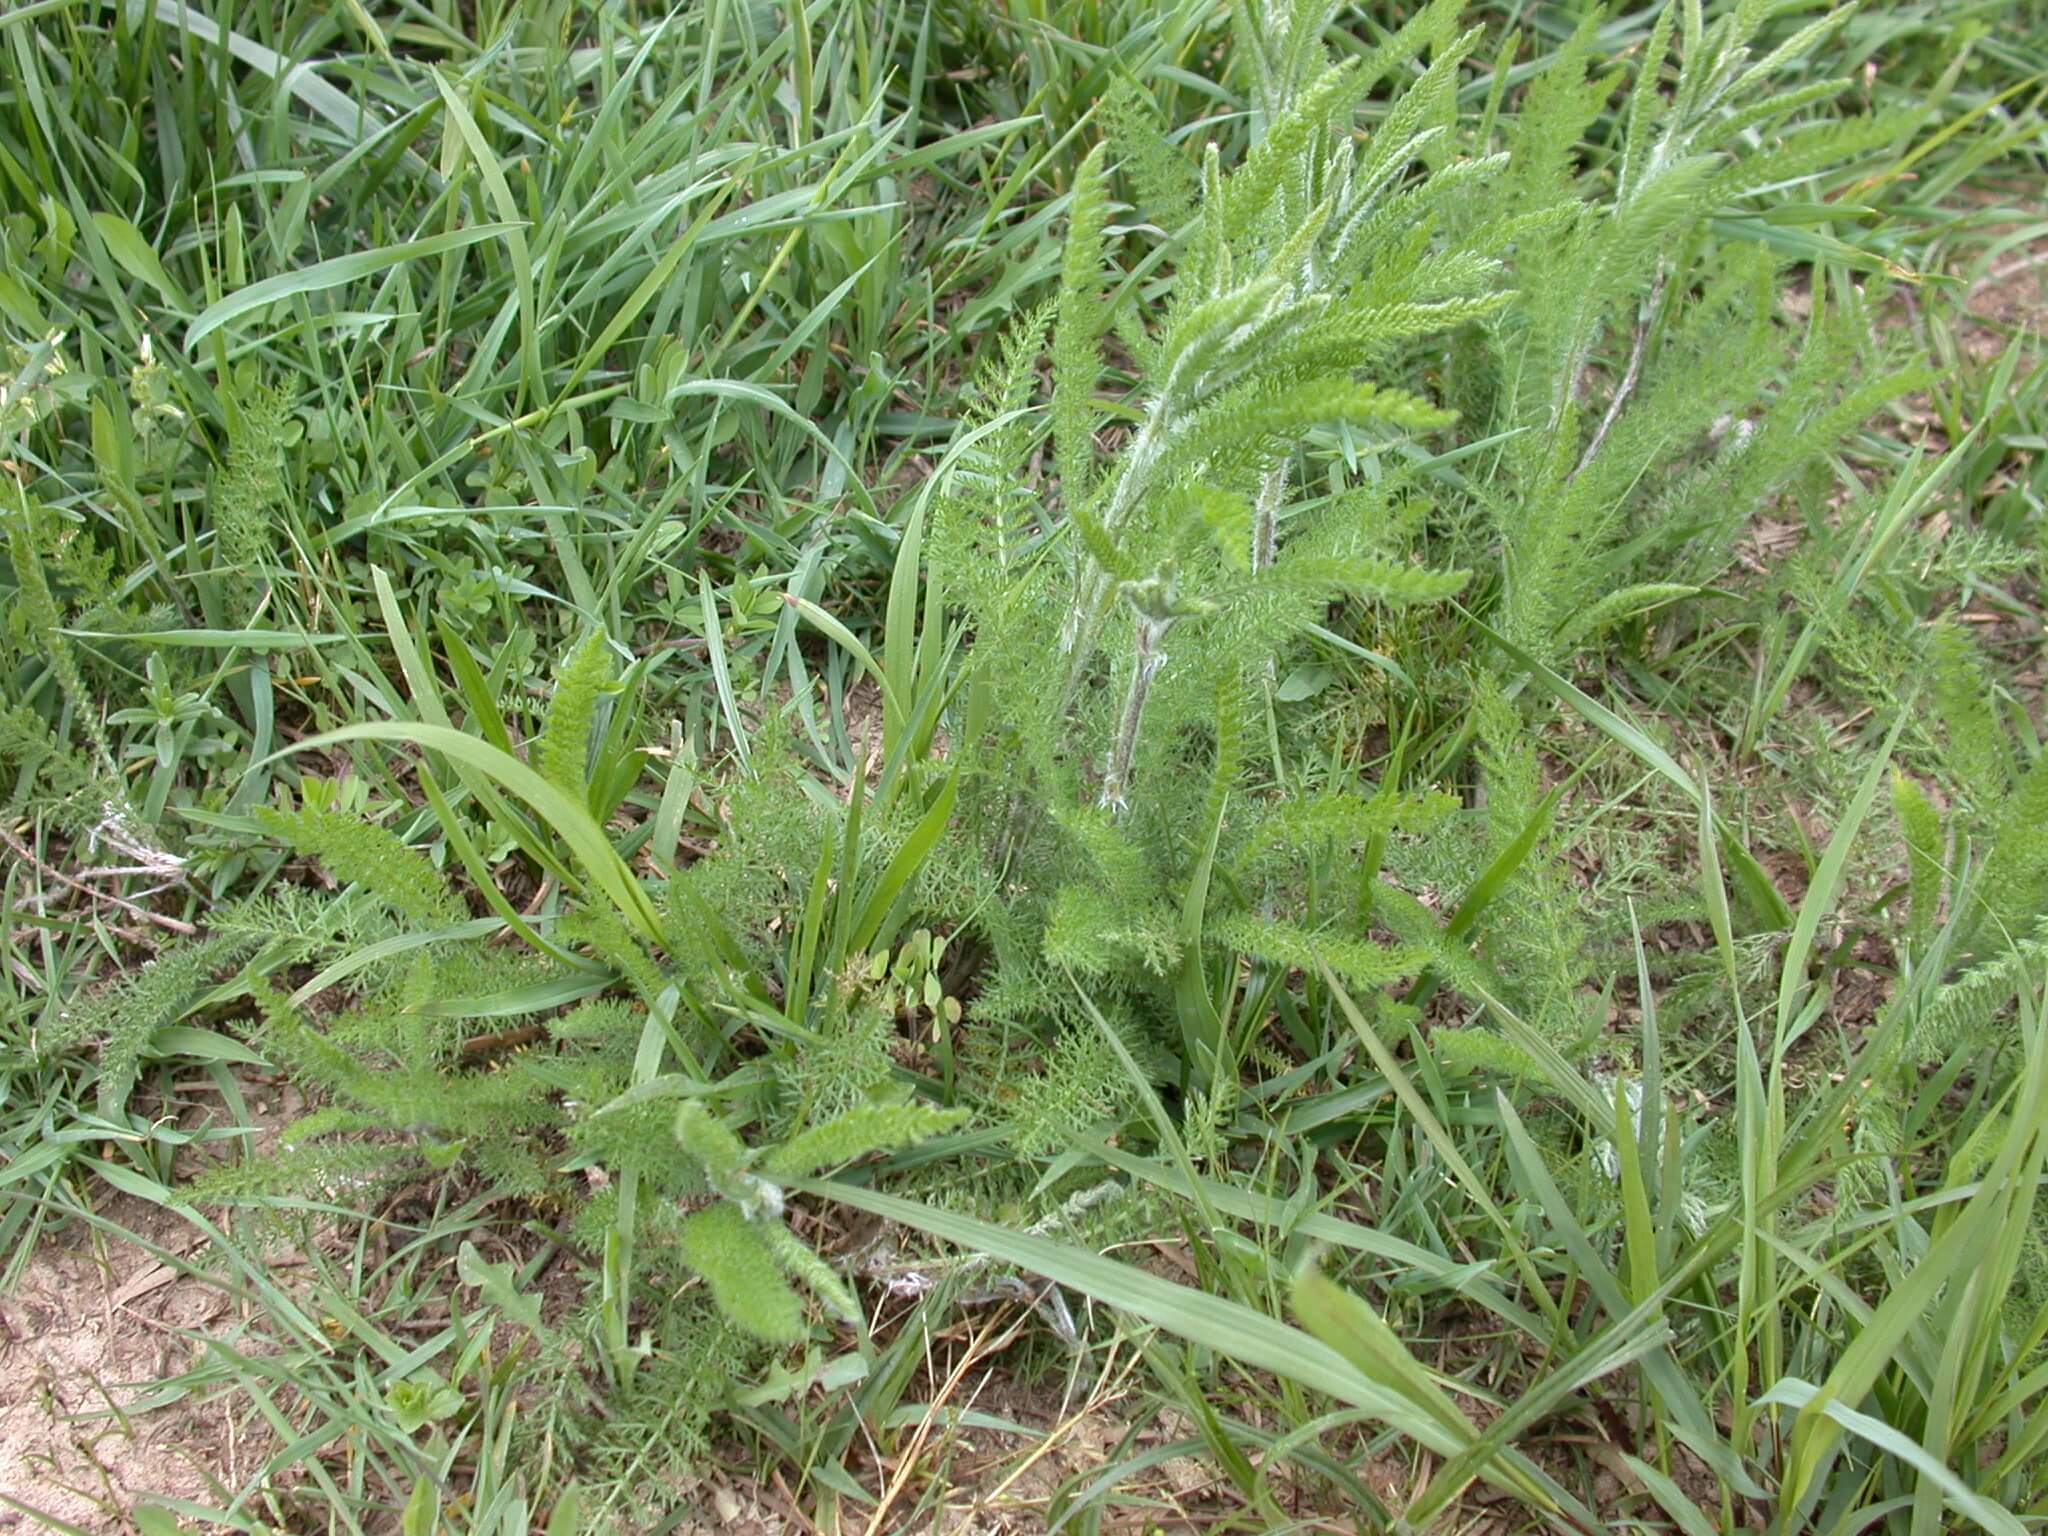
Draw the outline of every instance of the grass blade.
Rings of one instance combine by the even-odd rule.
[[[501,222],[476,225],[372,250],[351,253],[262,280],[231,293],[202,312],[187,330],[184,345],[192,353],[201,341],[228,324],[283,299],[345,286],[414,261],[455,251],[523,229],[525,225]]]

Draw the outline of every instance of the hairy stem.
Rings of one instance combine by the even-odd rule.
[[[1101,792],[1100,805],[1120,814],[1127,808],[1129,784],[1134,755],[1150,688],[1166,657],[1161,645],[1173,621],[1142,613],[1137,616],[1134,638],[1134,663],[1115,742]]]
[[[1251,553],[1251,569],[1255,573],[1269,569],[1277,558],[1277,511],[1284,497],[1289,477],[1289,463],[1284,458],[1269,469],[1263,478],[1256,501]]]
[[[1075,593],[1062,630],[1061,649],[1070,658],[1067,673],[1056,716],[1063,719],[1070,710],[1093,650],[1095,634],[1106,608],[1112,578],[1078,538],[1074,538]],[[1128,447],[1115,488],[1099,519],[1103,532],[1113,534],[1141,499],[1159,462],[1168,436],[1163,400],[1155,402],[1142,429]]]
[[[1635,331],[1630,357],[1623,376],[1605,413],[1570,478],[1574,478],[1586,469],[1598,452],[1637,386],[1646,351],[1648,338],[1663,294],[1666,278],[1660,266],[1651,292]]]

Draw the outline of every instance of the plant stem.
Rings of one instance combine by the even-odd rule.
[[[1140,613],[1136,620],[1134,640],[1134,663],[1116,739],[1100,797],[1100,805],[1119,814],[1127,808],[1127,795],[1135,749],[1152,681],[1167,658],[1161,646],[1173,620]]]
[[[1651,328],[1663,294],[1666,278],[1660,266],[1651,292],[1635,331],[1631,353],[1624,375],[1602,419],[1567,482],[1585,470],[1595,457],[1634,391],[1640,376]]]
[[[1063,719],[1071,707],[1093,649],[1094,634],[1101,621],[1112,576],[1077,538],[1075,542],[1075,595],[1061,634],[1061,650],[1069,656],[1069,667],[1056,714]],[[1132,441],[1114,490],[1099,523],[1104,533],[1113,533],[1142,497],[1167,441],[1163,400],[1154,405],[1137,437]]]
[[[1262,481],[1256,502],[1250,566],[1255,573],[1271,568],[1277,556],[1277,510],[1284,496],[1289,476],[1289,463],[1284,458],[1268,470]]]

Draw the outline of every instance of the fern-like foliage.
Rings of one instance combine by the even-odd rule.
[[[1935,746],[1948,793],[1945,811],[1917,781],[1900,774],[1893,780],[1893,808],[1905,853],[1908,900],[1904,950],[1915,969],[1937,968],[1937,983],[1918,1012],[1908,1056],[1913,1064],[2008,1043],[2016,993],[2035,984],[2048,941],[2041,914],[2048,909],[2048,755],[2036,753],[2031,763],[1998,714],[1997,699],[1975,644],[1963,625],[1945,620],[1927,631],[1924,672],[1930,677]]]
[[[1221,144],[1192,157],[1165,137],[1137,85],[1122,81],[1107,102],[1108,145],[1083,161],[1070,197],[1067,253],[1052,308],[1027,315],[997,349],[936,490],[931,563],[972,637],[951,748],[962,807],[934,868],[970,889],[1000,892],[974,909],[974,940],[985,956],[968,1017],[1042,1063],[1027,1083],[993,1083],[1020,1148],[1035,1156],[1126,1103],[1129,1062],[1170,1075],[1190,1039],[1207,1038],[1191,982],[1219,953],[1249,952],[1282,966],[1303,962],[1325,937],[1360,984],[1413,973],[1422,952],[1291,921],[1304,901],[1303,846],[1384,836],[1392,820],[1425,819],[1420,803],[1331,790],[1318,805],[1331,838],[1289,838],[1290,801],[1268,804],[1248,793],[1248,729],[1283,656],[1340,606],[1436,605],[1466,587],[1467,573],[1417,561],[1395,524],[1426,516],[1410,488],[1370,487],[1335,497],[1303,493],[1305,470],[1339,441],[1387,446],[1449,429],[1454,413],[1370,373],[1506,307],[1505,257],[1542,220],[1511,212],[1452,233],[1443,207],[1499,176],[1498,160],[1460,158],[1449,135],[1461,69],[1480,37],[1456,29],[1456,6],[1438,0],[1368,58],[1333,64],[1321,39],[1330,8],[1289,1],[1241,8],[1252,130],[1241,163],[1226,171]],[[1132,255],[1112,239],[1108,199],[1121,173],[1174,260],[1163,303],[1142,310],[1113,270]],[[1369,92],[1405,76],[1370,141],[1356,142],[1350,123]],[[1138,383],[1128,406],[1105,406],[1109,336]],[[1037,359],[1049,323],[1052,391],[1044,429],[1030,419]],[[1034,468],[1042,429],[1051,434],[1050,476]],[[1124,1043],[1123,1056],[1107,1049],[1102,1022]],[[1099,1020],[1072,1006],[1081,987]]]
[[[1094,288],[1101,235],[1102,162],[1091,156],[1078,182],[1053,348],[1055,449],[1060,467],[1071,587],[1057,638],[1061,709],[1085,717],[1107,647],[1119,704],[1103,723],[1110,745],[1095,760],[1104,805],[1126,806],[1153,692],[1168,661],[1167,644],[1239,607],[1263,610],[1270,623],[1229,648],[1256,654],[1289,596],[1311,604],[1355,589],[1389,601],[1437,599],[1460,583],[1356,562],[1355,538],[1299,539],[1294,570],[1277,571],[1290,456],[1315,427],[1439,429],[1449,417],[1408,395],[1363,384],[1354,374],[1406,340],[1498,309],[1498,229],[1460,246],[1433,250],[1401,221],[1376,217],[1435,134],[1420,126],[1443,106],[1477,34],[1450,42],[1401,98],[1361,164],[1340,125],[1380,76],[1370,66],[1327,64],[1312,14],[1250,8],[1250,31],[1295,39],[1257,56],[1261,130],[1242,166],[1226,176],[1213,146],[1201,169],[1198,207],[1171,302],[1141,341],[1145,397],[1136,427],[1119,453],[1098,471],[1095,434],[1083,405],[1101,366],[1092,339],[1105,327]],[[1103,636],[1120,610],[1131,623],[1128,648]],[[1145,154],[1150,180],[1160,180],[1156,143]],[[1406,31],[1411,51],[1432,28]]]
[[[1627,94],[1611,182],[1580,183],[1575,149],[1617,87],[1614,76],[1597,72],[1595,11],[1542,67],[1509,134],[1503,194],[1512,208],[1559,210],[1551,238],[1519,247],[1516,310],[1467,361],[1451,392],[1510,438],[1483,493],[1505,553],[1501,615],[1509,636],[1538,655],[1559,655],[1598,628],[1584,617],[1603,599],[1644,579],[1709,581],[1725,563],[1740,523],[1886,398],[1916,386],[1917,372],[1865,368],[1870,332],[1861,304],[1819,305],[1787,382],[1767,399],[1765,360],[1795,351],[1778,317],[1786,276],[1763,248],[1712,247],[1700,237],[1710,217],[1741,218],[1743,198],[1869,154],[1911,127],[1910,116],[1840,117],[1817,110],[1845,93],[1848,82],[1802,78],[1805,60],[1847,11],[1835,12],[1759,55],[1756,42],[1771,7],[1734,6],[1706,25],[1697,6],[1671,0],[1662,7]]]
[[[0,710],[0,763],[13,775],[4,804],[13,811],[33,803],[43,806],[59,824],[76,833],[96,819],[109,797],[102,777],[92,765],[60,739],[41,716],[26,704]]]
[[[290,394],[281,387],[258,380],[250,370],[243,369],[223,397],[228,413],[228,453],[212,487],[211,513],[220,564],[230,572],[245,611],[255,599],[253,572],[263,569],[274,550],[276,517],[288,493],[285,450],[297,432]]]
[[[591,747],[591,733],[603,689],[611,681],[612,661],[606,637],[601,627],[590,632],[568,655],[558,674],[543,730],[535,750],[536,766],[545,778],[580,800],[588,796],[589,789],[587,769]]]
[[[784,1194],[778,1181],[855,1160],[874,1151],[912,1146],[961,1124],[964,1114],[911,1104],[869,1103],[811,1127],[758,1158],[697,1100],[688,1101],[674,1117],[675,1137],[687,1155],[700,1164],[719,1201],[685,1218],[680,1238],[683,1261],[705,1280],[724,1314],[765,1341],[791,1344],[804,1336],[802,1304],[789,1279],[801,1281],[839,1320],[858,1326],[863,1315],[847,1284],[783,1223]]]
[[[367,821],[358,811],[342,807],[335,785],[309,778],[300,781],[301,804],[291,812],[264,807],[255,814],[267,830],[302,854],[316,859],[341,883],[358,885],[399,915],[425,927],[458,922],[464,914],[459,899],[423,853],[411,848],[387,829]]]
[[[38,1043],[46,1054],[90,1043],[98,1045],[102,1086],[116,1103],[123,1096],[156,1031],[177,1022],[229,970],[248,957],[257,945],[246,935],[223,933],[169,946],[161,955],[71,1000]]]
[[[1152,101],[1135,81],[1119,76],[1100,106],[1112,158],[1135,189],[1138,210],[1166,233],[1178,232],[1193,217],[1199,188],[1194,168],[1167,138]]]
[[[102,773],[110,779],[117,775],[114,754],[101,713],[88,687],[74,645],[65,634],[65,613],[50,579],[49,553],[54,515],[12,478],[7,477],[5,497],[0,499],[0,520],[18,592],[8,620],[20,637],[42,651],[61,695],[85,733]]]

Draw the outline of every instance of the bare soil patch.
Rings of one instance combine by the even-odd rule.
[[[205,1347],[199,1338],[230,1321],[232,1306],[221,1290],[162,1261],[144,1247],[75,1227],[44,1238],[18,1289],[0,1298],[0,1491],[11,1503],[0,1510],[0,1530],[46,1530],[45,1521],[15,1504],[94,1533],[130,1532],[132,1509],[152,1496],[212,1500],[221,1481],[231,1482],[253,1447],[242,1441],[223,1406],[135,1411],[152,1383],[186,1370]],[[196,1249],[198,1237],[173,1216],[139,1201],[117,1199],[106,1206],[106,1215],[156,1247],[180,1256]]]

